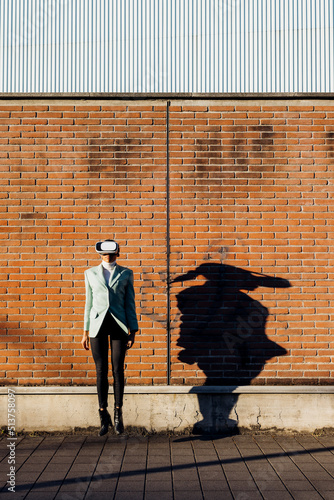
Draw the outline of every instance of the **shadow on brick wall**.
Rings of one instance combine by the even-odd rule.
[[[291,286],[288,280],[252,272],[229,265],[214,263],[204,263],[195,269],[174,279],[172,283],[185,282],[203,276],[207,281],[201,285],[188,287],[177,295],[177,304],[181,314],[181,322],[179,338],[177,344],[182,349],[177,358],[185,365],[196,365],[205,376],[204,385],[209,386],[219,385],[236,387],[242,385],[249,385],[260,374],[267,360],[287,354],[285,349],[266,336],[266,323],[269,313],[267,308],[258,301],[250,297],[245,291],[253,291],[259,287],[274,288],[287,288]],[[211,396],[207,394],[199,395],[199,403],[203,420],[196,425],[194,430],[204,430],[217,431],[224,427],[233,428],[238,424],[229,416],[237,401],[237,395]]]

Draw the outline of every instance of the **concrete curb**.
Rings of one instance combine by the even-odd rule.
[[[215,434],[234,431],[240,428],[258,431],[312,432],[333,427],[334,403],[334,386],[246,386],[242,387],[206,386],[126,386],[123,409],[125,425],[133,428],[144,429],[148,432],[203,432]],[[29,387],[15,386],[17,387],[2,387],[0,391],[0,427],[9,426],[9,416],[14,422],[16,431],[68,431],[75,428],[87,428],[98,425],[96,388],[92,386],[86,387],[61,387],[57,386]],[[110,390],[109,407],[113,409],[113,394]]]

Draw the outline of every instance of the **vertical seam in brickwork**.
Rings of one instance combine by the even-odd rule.
[[[169,153],[169,113],[170,101],[167,101],[166,108],[166,267],[167,305],[167,319],[166,324],[167,336],[167,385],[170,385],[171,381],[171,342],[170,319],[170,176]]]

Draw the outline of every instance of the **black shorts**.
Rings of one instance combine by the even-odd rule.
[[[120,327],[109,311],[106,314],[98,334],[98,336],[110,335],[111,340],[121,340],[126,341],[127,339],[127,335],[125,331]]]

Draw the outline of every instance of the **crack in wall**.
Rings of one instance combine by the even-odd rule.
[[[262,415],[261,414],[261,409],[262,408],[258,407],[258,411],[259,411],[257,418],[257,423],[259,430],[261,430],[262,424],[260,423],[260,419]]]

